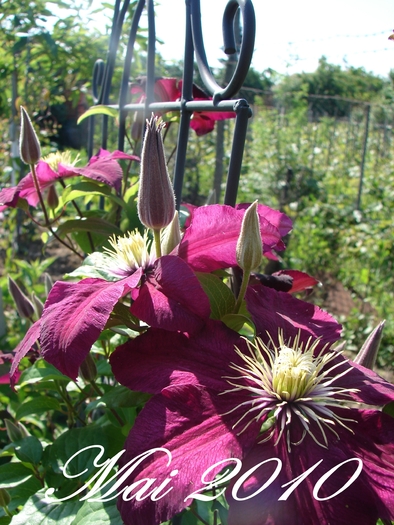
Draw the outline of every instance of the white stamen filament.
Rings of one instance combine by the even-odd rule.
[[[328,447],[327,428],[339,439],[339,434],[333,429],[338,425],[350,432],[355,433],[346,423],[356,423],[355,420],[344,418],[336,413],[335,408],[348,408],[344,403],[350,399],[354,402],[351,395],[359,390],[331,385],[351,371],[351,367],[346,360],[336,363],[329,367],[327,365],[342,354],[336,351],[327,351],[327,344],[314,356],[320,340],[310,337],[306,344],[300,341],[300,332],[292,341],[284,342],[283,335],[279,332],[279,346],[275,345],[271,337],[269,348],[259,338],[253,343],[246,341],[249,354],[245,354],[237,348],[234,349],[244,362],[244,367],[233,363],[229,366],[237,372],[238,376],[225,378],[233,388],[221,393],[247,392],[252,397],[232,408],[226,415],[242,409],[243,413],[233,426],[233,430],[239,428],[238,435],[242,433],[254,422],[264,423],[270,413],[277,424],[263,433],[263,438],[259,443],[265,442],[272,438],[277,428],[278,432],[275,446],[285,433],[288,450],[302,442],[307,434],[320,446],[324,448]],[[302,436],[296,443],[292,441],[292,421],[296,416],[303,429]],[[342,366],[347,367],[335,375],[336,370]]]
[[[114,236],[109,241],[112,247],[112,249],[105,248],[105,253],[111,257],[116,262],[116,267],[126,273],[135,271],[139,268],[147,268],[152,264],[156,258],[154,252],[151,248],[152,242],[148,237],[148,233],[146,230],[143,236],[137,229],[133,232],[129,232],[128,235],[118,237]]]

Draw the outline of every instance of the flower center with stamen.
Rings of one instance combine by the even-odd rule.
[[[133,232],[129,232],[128,235],[116,237],[114,235],[109,241],[113,249],[105,248],[105,253],[110,256],[115,263],[116,268],[125,274],[130,274],[139,268],[147,269],[152,265],[156,258],[154,253],[154,249],[151,249],[152,242],[148,237],[148,233],[146,230],[143,236],[137,229]]]
[[[274,391],[283,399],[289,401],[295,400],[303,395],[306,391],[310,383],[316,375],[317,366],[311,352],[302,353],[302,351],[285,346],[281,348],[272,368],[272,386]]]
[[[66,151],[62,152],[56,151],[58,152],[51,153],[41,159],[48,164],[53,171],[58,172],[58,165],[61,164],[65,166],[73,167],[79,160],[80,156],[79,153],[73,161],[72,159],[70,151]]]
[[[353,399],[350,394],[359,390],[333,385],[353,369],[338,351],[327,351],[327,345],[318,351],[320,341],[311,337],[306,344],[300,341],[300,334],[285,343],[280,332],[278,347],[272,341],[268,348],[259,338],[253,343],[247,341],[248,355],[235,347],[236,352],[245,364],[230,364],[231,368],[239,374],[235,377],[226,377],[227,382],[235,388],[222,393],[240,392],[250,397],[226,413],[231,413],[242,408],[242,415],[232,427],[239,435],[253,422],[262,423],[263,438],[260,443],[267,441],[277,434],[276,445],[285,434],[288,449],[301,443],[307,434],[320,446],[328,447],[327,429],[340,439],[336,429],[340,426],[353,433],[352,429],[346,424],[355,421],[342,417],[342,411],[338,414],[338,409],[348,408],[343,404]],[[267,417],[272,417],[273,426],[267,431]]]

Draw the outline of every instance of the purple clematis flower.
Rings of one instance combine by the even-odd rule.
[[[217,321],[207,321],[205,329],[193,335],[152,329],[117,349],[110,358],[115,378],[128,388],[154,394],[140,413],[127,439],[120,467],[142,454],[155,448],[159,450],[145,458],[118,489],[118,507],[125,525],[158,524],[169,519],[204,495],[207,501],[214,501],[215,494],[201,491],[225,467],[235,467],[225,484],[216,483],[216,497],[224,493],[229,504],[228,525],[375,525],[378,518],[389,520],[394,518],[394,419],[375,408],[394,400],[394,387],[373,372],[347,360],[330,346],[339,338],[340,326],[329,315],[286,294],[265,288],[268,297],[252,312],[266,328],[259,339],[249,342]],[[164,497],[164,489],[151,498],[152,490],[162,484],[167,488]]]
[[[118,159],[126,159],[139,161],[139,157],[118,151],[111,152],[101,149],[99,153],[91,158],[87,166],[79,168],[75,166],[67,152],[48,156],[47,158],[38,162],[36,169],[38,179],[41,191],[46,190],[58,180],[78,176],[83,176],[108,185],[119,191],[121,186],[122,176],[122,169],[116,161]],[[39,199],[31,173],[29,173],[15,187],[5,188],[0,191],[0,210],[10,207],[15,207],[19,198],[25,199],[32,207],[37,206]]]
[[[245,211],[228,206],[212,205],[194,210],[193,219],[180,244],[171,254],[156,258],[150,249],[148,238],[136,232],[112,242],[113,250],[99,256],[97,266],[105,267],[106,272],[112,274],[112,280],[97,278],[86,278],[77,283],[59,282],[55,283],[46,301],[41,319],[33,325],[17,348],[11,374],[15,372],[22,357],[28,352],[35,341],[39,338],[42,357],[73,379],[77,377],[79,367],[89,352],[91,347],[105,327],[117,302],[130,293],[132,297],[131,313],[150,326],[168,330],[194,332],[200,330],[210,315],[210,306],[208,298],[193,271],[207,272],[236,265],[235,249]],[[291,222],[286,215],[259,205],[260,226],[265,256],[275,257],[273,250],[284,249],[281,236],[291,228]]]
[[[223,120],[236,117],[236,112],[210,111],[194,111],[190,123],[190,127],[195,131],[198,136],[204,135],[214,130],[215,121]],[[155,100],[161,102],[170,102],[180,100],[182,95],[182,81],[175,78],[159,78],[155,80],[154,90]],[[145,93],[145,78],[141,78],[138,83],[131,85],[131,94],[138,97],[138,103],[144,102],[146,98]],[[193,100],[197,101],[208,100],[213,100],[204,91],[194,84],[193,85],[192,92]]]

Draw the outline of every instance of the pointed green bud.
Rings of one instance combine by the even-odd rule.
[[[48,273],[44,273],[44,283],[46,294],[49,295],[49,293],[53,286],[53,281],[51,277]]]
[[[15,281],[10,277],[8,277],[9,291],[15,303],[17,310],[19,314],[22,318],[26,318],[28,319],[32,317],[34,313],[34,307],[32,303],[29,298],[25,295]]]
[[[10,419],[5,419],[6,430],[8,437],[11,442],[15,442],[29,436],[29,434],[27,430],[24,426],[24,425],[18,422],[17,424],[13,423]]]
[[[49,208],[53,210],[56,209],[59,203],[59,200],[56,189],[54,185],[51,185],[48,190],[47,197],[47,201]]]
[[[131,138],[136,142],[137,142],[141,139],[143,131],[144,126],[144,122],[143,115],[139,112],[135,112],[132,125],[131,128]]]
[[[181,240],[181,236],[179,218],[178,212],[176,211],[173,219],[169,225],[163,230],[161,238],[161,245],[162,255],[167,255],[172,252],[173,249],[179,244]]]
[[[36,313],[38,317],[41,317],[44,307],[44,305],[41,300],[37,297],[35,293],[33,291],[32,296],[32,300],[35,310]]]
[[[249,272],[257,268],[261,264],[262,258],[262,243],[260,230],[259,217],[257,211],[258,202],[256,200],[246,211],[243,219],[241,229],[236,248],[236,256],[238,264],[243,270]]]
[[[22,161],[26,164],[30,165],[35,164],[39,161],[41,157],[41,153],[40,144],[38,140],[37,136],[32,124],[29,116],[25,109],[21,105],[21,117],[20,148],[20,157]]]
[[[149,122],[148,120],[141,156],[141,162],[140,183],[138,195],[138,212],[141,223],[145,226],[153,230],[159,230],[169,225],[174,216],[175,210],[175,199],[172,186],[167,169],[163,141],[161,131],[164,126],[163,122],[152,116]]]
[[[97,376],[97,369],[94,361],[90,353],[89,353],[85,359],[82,363],[79,369],[79,374],[82,378],[83,379],[88,382],[94,381]]]
[[[5,508],[7,508],[11,500],[11,499],[10,495],[6,489],[0,488],[0,507]]]
[[[386,321],[381,321],[378,325],[371,333],[365,341],[363,345],[354,360],[354,362],[372,370],[375,364],[377,357],[384,327]]]

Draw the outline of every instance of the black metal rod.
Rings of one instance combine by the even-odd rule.
[[[186,155],[190,126],[190,121],[192,113],[188,106],[192,98],[193,82],[193,73],[194,53],[191,24],[191,4],[190,0],[186,0],[186,31],[184,57],[184,66],[182,88],[182,99],[180,103],[176,103],[180,112],[180,122],[178,134],[177,147],[173,182],[177,211],[180,209],[186,159]]]
[[[242,100],[237,101],[236,111],[237,115],[233,139],[232,149],[228,171],[224,201],[224,204],[235,206],[237,195],[241,170],[247,129],[248,120],[251,115],[251,110],[246,101],[241,99]]]
[[[131,64],[133,59],[134,47],[138,30],[141,15],[145,5],[145,0],[139,0],[135,10],[132,22],[126,51],[119,98],[119,125],[118,146],[118,150],[123,151],[124,147],[127,112],[123,109],[127,102],[129,95],[129,87]]]
[[[93,97],[95,105],[102,104],[119,110],[119,122],[118,149],[123,150],[125,145],[126,123],[129,112],[139,112],[144,118],[153,113],[163,113],[167,111],[180,112],[180,122],[177,142],[173,184],[178,210],[181,203],[182,192],[191,119],[193,112],[236,112],[236,121],[231,156],[228,171],[225,204],[235,205],[240,174],[248,119],[252,115],[246,100],[230,100],[242,86],[251,62],[255,37],[255,18],[252,0],[229,0],[224,12],[222,25],[224,46],[226,54],[234,54],[236,50],[235,35],[235,22],[240,11],[242,18],[243,28],[241,45],[233,76],[227,86],[223,88],[217,83],[209,67],[204,47],[201,22],[200,0],[185,0],[186,12],[186,31],[181,100],[168,102],[155,101],[155,45],[156,39],[153,0],[138,0],[134,6],[134,13],[129,34],[119,95],[119,104],[109,104],[109,100],[114,69],[121,33],[131,0],[116,0],[112,27],[106,64],[100,60],[96,62],[93,74]],[[130,74],[138,28],[143,10],[146,9],[148,21],[148,50],[144,101],[140,103],[127,103],[130,99]],[[194,55],[205,87],[213,99],[193,100]],[[94,120],[91,116],[89,129],[88,148],[89,157],[93,154]],[[108,135],[108,117],[104,115],[102,119],[102,146],[106,148]]]

